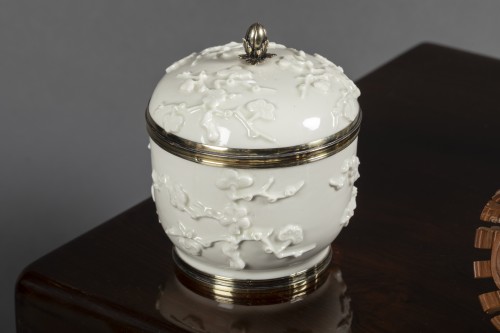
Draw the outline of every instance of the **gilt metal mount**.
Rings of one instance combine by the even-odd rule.
[[[269,42],[267,37],[267,33],[263,25],[259,23],[254,23],[248,28],[245,36],[243,39],[243,44],[246,54],[240,55],[240,58],[253,65],[257,64],[268,58],[275,56],[275,54],[267,53],[267,49]]]

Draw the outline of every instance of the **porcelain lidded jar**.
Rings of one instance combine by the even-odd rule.
[[[241,282],[264,286],[281,281],[295,281],[310,278],[327,265],[330,257],[330,245],[354,213],[357,190],[354,183],[359,176],[356,150],[361,114],[357,100],[360,92],[342,69],[318,54],[312,55],[268,41],[263,26],[254,23],[248,30],[243,43],[233,42],[191,54],[168,67],[153,94],[146,114],[152,159],[152,194],[162,226],[175,246],[174,258],[187,280],[193,279],[209,284],[227,284],[232,290]]]

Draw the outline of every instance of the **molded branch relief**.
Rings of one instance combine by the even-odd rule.
[[[253,179],[249,176],[245,175],[240,175],[234,170],[228,170],[224,178],[219,179],[216,183],[216,187],[223,190],[230,189],[229,197],[231,200],[236,201],[243,200],[250,201],[257,197],[264,197],[268,203],[273,203],[281,199],[285,199],[294,195],[302,188],[305,183],[304,181],[300,181],[295,184],[286,187],[280,191],[269,191],[274,182],[274,177],[270,177],[267,183],[256,189],[249,189],[241,190],[253,184]],[[233,186],[233,184],[242,183],[242,179],[252,179],[247,181],[248,186]]]
[[[240,121],[247,131],[247,136],[254,139],[260,137],[267,141],[272,142],[276,142],[276,139],[264,133],[257,128],[253,123],[258,120],[271,121],[275,120],[275,106],[271,103],[263,99],[259,99],[250,102],[246,104],[245,108],[237,108],[234,113],[234,117],[239,121]]]
[[[290,69],[295,72],[300,74],[302,74],[296,77],[298,83],[297,88],[300,93],[301,98],[305,98],[309,88],[315,88],[324,93],[329,91],[333,74],[329,69],[332,67],[324,65],[324,63],[316,64],[312,61],[307,59],[307,56],[304,51],[296,51],[295,55],[287,55],[278,60],[277,64],[284,69]]]
[[[262,241],[267,245],[264,249],[267,253],[274,253],[277,258],[283,258],[291,256],[298,257],[302,255],[302,254],[315,248],[317,244],[311,244],[307,246],[300,248],[295,248],[287,250],[290,245],[295,245],[301,243],[303,240],[303,231],[301,227],[296,225],[287,225],[279,230],[277,234],[276,239],[283,243],[274,243],[267,238]]]
[[[184,103],[176,104],[169,104],[161,103],[157,108],[153,110],[153,114],[156,116],[159,121],[160,126],[167,132],[177,133],[180,130],[184,123],[184,118],[183,114],[186,110],[186,106]]]
[[[325,106],[331,114],[333,129],[354,120],[358,113],[359,107],[357,102],[360,92],[353,82],[344,74],[343,69],[318,54],[310,55],[294,49],[288,49],[275,61],[270,61],[265,64],[266,68],[255,66],[249,66],[239,61],[239,56],[243,51],[241,43],[232,42],[225,45],[208,48],[197,54],[193,53],[171,65],[167,69],[168,81],[177,86],[180,94],[175,94],[175,103],[169,105],[166,99],[157,105],[151,105],[151,113],[157,115],[153,118],[169,133],[175,133],[182,137],[187,133],[188,127],[191,134],[196,132],[195,141],[199,140],[198,132],[192,126],[200,126],[201,137],[202,142],[225,147],[229,141],[240,140],[240,134],[234,135],[239,126],[234,120],[240,124],[246,132],[247,140],[260,140],[275,144],[280,133],[275,131],[275,125],[264,122],[274,122],[276,110],[281,107],[283,96],[281,91],[277,94],[282,78],[269,79],[268,75],[280,70],[289,71],[294,78],[296,90],[301,98],[305,98],[313,91],[327,95],[331,105]],[[269,48],[280,49],[285,46],[269,42]],[[201,62],[207,62],[207,66],[200,68]],[[278,110],[282,112],[290,112],[293,110]],[[289,74],[282,76],[288,80]],[[294,115],[290,118],[296,118],[300,116]],[[331,116],[326,114],[323,119]]]
[[[343,213],[341,220],[341,225],[345,226],[344,227],[348,225],[350,218],[354,215],[354,211],[356,207],[356,197],[358,192],[357,187],[353,186],[351,194],[351,198]]]
[[[246,188],[252,186],[254,183],[253,177],[249,175],[240,175],[237,171],[232,169],[229,169],[224,172],[225,177],[221,178],[216,181],[216,185],[219,189],[224,190],[230,189],[234,190],[237,189]]]
[[[330,179],[329,183],[331,187],[338,191],[343,188],[346,184],[352,187],[350,200],[345,208],[341,218],[341,222],[340,222],[342,226],[347,226],[351,217],[353,216],[356,205],[357,188],[354,185],[354,183],[360,176],[358,169],[360,162],[358,157],[354,155],[343,162],[341,169],[341,175]]]
[[[202,249],[205,248],[210,247],[212,244],[203,240],[202,238],[197,236],[195,231],[191,229],[186,228],[182,222],[178,222],[178,227],[170,227],[166,229],[167,235],[175,237],[178,239],[178,245],[190,254],[198,256],[201,255]]]
[[[188,195],[180,184],[174,184],[170,179],[170,178],[164,175],[158,175],[154,169],[152,175],[153,180],[152,191],[154,201],[156,197],[155,192],[167,189],[170,199],[170,204],[175,208],[183,212],[186,212],[192,219],[197,220],[204,217],[211,218],[218,220],[222,220],[225,216],[223,212],[218,211],[211,208],[198,201],[199,202],[192,203]]]
[[[312,88],[324,93],[329,92],[332,85],[340,85],[340,96],[333,107],[332,114],[334,117],[334,125],[338,124],[338,117],[341,116],[349,121],[353,121],[357,114],[356,100],[360,95],[360,91],[356,86],[344,73],[343,69],[322,56],[318,54],[314,55],[316,61],[309,60],[304,51],[299,51],[295,50],[296,54],[283,56],[277,61],[277,65],[282,68],[291,70],[299,74],[296,78],[298,84],[297,88],[300,94],[301,98],[305,98],[309,89]]]
[[[239,249],[239,245],[245,241],[260,241],[263,245],[263,251],[269,254],[273,254],[279,259],[287,257],[298,257],[307,252],[315,248],[317,244],[311,244],[306,246],[287,249],[292,245],[300,244],[303,240],[303,232],[301,227],[296,225],[287,225],[275,232],[273,228],[252,228],[244,230],[240,235],[222,235],[218,238],[209,240],[198,236],[194,230],[187,229],[182,222],[179,222],[177,227],[173,227],[167,228],[166,233],[170,236],[177,238],[177,245],[181,247],[189,253],[193,255],[200,256],[203,249],[211,247],[216,243],[222,242],[221,250],[229,259],[229,265],[231,268],[241,270],[247,265],[241,258]]]
[[[216,181],[216,187],[224,191],[228,191],[229,202],[220,210],[209,207],[198,200],[193,203],[189,195],[180,184],[173,183],[168,176],[160,175],[154,170],[152,175],[153,181],[152,190],[153,198],[165,188],[168,192],[171,206],[176,209],[187,214],[195,221],[199,221],[203,218],[211,219],[216,221],[228,232],[213,239],[197,234],[194,230],[187,228],[185,224],[179,221],[177,226],[166,227],[166,233],[176,239],[176,245],[193,255],[201,255],[203,249],[211,247],[216,243],[221,242],[221,252],[228,257],[230,267],[234,269],[243,269],[246,264],[240,256],[239,247],[243,241],[256,241],[262,243],[264,252],[275,255],[278,259],[291,256],[296,257],[315,248],[317,244],[311,244],[301,247],[296,246],[304,240],[303,230],[300,226],[291,224],[285,226],[276,231],[272,228],[261,228],[253,227],[247,207],[241,204],[241,200],[250,201],[257,197],[264,197],[267,203],[271,204],[294,195],[303,187],[303,180],[280,191],[273,191],[269,190],[274,181],[272,176],[266,184],[258,188],[253,188],[254,180],[251,175],[239,173],[235,170],[226,170],[224,176]]]
[[[168,132],[177,132],[181,131],[186,117],[197,112],[203,112],[201,119],[201,125],[205,131],[205,140],[216,144],[220,137],[219,121],[234,118],[240,122],[247,132],[248,138],[253,139],[261,138],[267,141],[276,142],[274,138],[260,130],[257,123],[261,121],[274,121],[275,105],[263,99],[258,99],[249,102],[245,105],[234,106],[230,108],[226,106],[227,102],[240,98],[244,92],[249,90],[253,92],[263,91],[271,93],[277,92],[275,89],[261,86],[255,81],[252,72],[239,66],[233,66],[210,74],[205,71],[194,73],[189,71],[178,74],[176,77],[183,80],[179,88],[183,92],[191,94],[195,92],[202,94],[200,104],[187,106],[186,103],[170,104],[163,102],[153,111],[160,120],[162,127]]]
[[[360,91],[354,83],[345,74],[342,67],[337,66],[326,58],[318,54],[314,54],[315,58],[319,60],[334,76],[335,81],[339,83],[342,87],[340,90],[341,95],[334,106],[333,115],[338,117],[340,115],[349,121],[353,121],[357,115],[358,111],[357,103],[357,99],[360,95]]]
[[[345,160],[344,161],[341,168],[341,175],[337,177],[330,178],[329,184],[337,191],[343,188],[347,180],[348,186],[352,186],[357,179],[358,179],[360,175],[358,169],[360,162],[358,156],[353,156]]]

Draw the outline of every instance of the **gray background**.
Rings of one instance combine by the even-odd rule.
[[[311,52],[317,52],[342,65],[349,76],[356,79],[409,48],[423,41],[431,41],[500,58],[500,0],[422,0],[276,1],[216,1],[48,0],[42,1],[0,0],[0,328],[1,332],[14,332],[14,283],[22,268],[39,257],[144,199],[149,195],[150,167],[144,121],[144,110],[154,87],[170,63],[194,51],[241,38],[249,24],[258,21],[265,24],[271,40]]]

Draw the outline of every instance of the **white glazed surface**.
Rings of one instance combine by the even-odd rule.
[[[314,265],[324,257],[330,244],[349,221],[356,206],[355,199],[357,192],[354,182],[359,176],[358,169],[359,161],[356,155],[357,140],[338,153],[326,159],[293,167],[266,169],[237,169],[212,167],[191,162],[168,153],[151,140],[153,175],[152,195],[155,201],[160,222],[181,256],[190,265],[204,272],[239,279],[267,279],[290,275]]]
[[[168,153],[151,140],[153,177],[152,193],[163,228],[174,244],[180,257],[190,265],[206,273],[239,279],[268,279],[292,275],[318,264],[328,253],[330,244],[353,215],[357,190],[353,185],[358,176],[357,139],[333,156],[321,160],[292,167],[260,169],[239,169],[215,167],[194,163]],[[240,43],[232,43],[214,47],[190,55],[170,66],[156,88],[150,101],[149,112],[154,121],[166,131],[186,139],[216,147],[256,149],[286,147],[308,143],[330,136],[350,125],[359,113],[358,101],[359,90],[340,68],[320,55],[312,55],[271,42],[267,52],[277,54],[256,65],[250,65],[238,57],[245,52]]]
[[[270,148],[291,146],[306,143],[332,135],[349,125],[355,118],[359,111],[357,99],[360,93],[358,89],[344,73],[342,69],[318,54],[312,55],[271,42],[268,51],[277,55],[256,65],[251,65],[240,59],[239,55],[245,53],[241,44],[233,42],[228,44],[209,48],[199,53],[194,53],[168,67],[165,74],[154,91],[150,102],[149,111],[154,121],[167,131],[181,137],[194,141],[221,147],[244,148]]]

